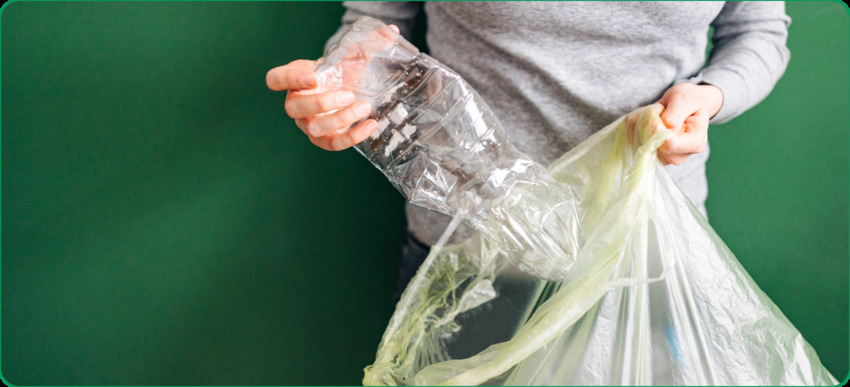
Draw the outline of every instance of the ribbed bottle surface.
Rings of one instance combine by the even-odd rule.
[[[317,69],[323,89],[343,88],[354,92],[358,99],[370,102],[378,128],[374,134],[354,148],[368,159],[414,204],[452,216],[463,216],[470,226],[502,244],[506,254],[519,268],[537,277],[557,280],[564,276],[577,255],[580,237],[574,202],[565,189],[550,176],[545,168],[515,149],[508,141],[501,125],[485,102],[460,76],[434,59],[424,54],[380,22],[369,18],[360,18],[329,49]]]

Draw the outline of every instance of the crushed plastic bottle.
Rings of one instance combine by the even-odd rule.
[[[359,100],[368,101],[374,109],[370,117],[378,121],[378,131],[354,148],[378,167],[411,203],[455,217],[461,217],[472,228],[501,244],[511,261],[524,271],[539,278],[554,280],[563,279],[576,257],[581,243],[581,237],[574,200],[565,187],[553,179],[545,168],[517,150],[508,140],[501,125],[485,102],[458,74],[416,48],[379,20],[361,16],[330,46],[316,68],[320,86],[315,92],[339,89],[351,90]]]

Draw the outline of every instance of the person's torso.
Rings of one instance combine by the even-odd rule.
[[[481,94],[494,110],[508,133],[510,139],[520,150],[538,157],[539,162],[547,164],[606,124],[636,108],[654,102],[672,83],[693,77],[704,65],[709,26],[723,6],[722,2],[571,2],[427,2],[425,8],[428,18],[428,43],[432,55],[459,73]]]
[[[540,163],[546,165],[612,121],[636,108],[654,102],[674,83],[695,76],[704,65],[709,26],[724,6],[722,2],[428,2],[425,6],[428,19],[427,38],[431,55],[459,73],[478,91],[495,112],[513,144]],[[693,201],[701,207],[707,193],[704,165],[708,154],[707,150],[679,166],[669,166],[668,171]],[[407,210],[408,226],[416,238],[433,245],[448,223],[448,217],[408,203]],[[461,226],[452,240],[464,239],[472,231]]]

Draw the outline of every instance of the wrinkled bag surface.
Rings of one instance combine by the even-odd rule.
[[[739,262],[668,176],[656,158],[656,149],[674,133],[666,129],[658,117],[664,107],[655,104],[610,124],[550,165],[549,171],[576,199],[580,223],[585,239],[575,263],[563,281],[544,281],[512,267],[499,245],[479,234],[457,245],[444,245],[459,220],[453,221],[405,291],[380,343],[375,363],[365,369],[364,385],[422,384],[474,385],[481,384],[529,385],[829,385],[838,384],[821,363],[813,349],[743,269]]]

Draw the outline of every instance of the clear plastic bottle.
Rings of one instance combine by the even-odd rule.
[[[517,150],[507,139],[504,130],[486,103],[459,75],[429,56],[421,53],[394,31],[376,19],[361,17],[330,46],[316,68],[320,85],[316,92],[338,89],[349,89],[361,100],[369,101],[373,108],[372,118],[378,121],[378,131],[354,148],[368,159],[414,204],[452,216],[460,216],[474,229],[499,242],[510,260],[522,270],[537,277],[552,280],[562,279],[576,258],[581,241],[575,205],[567,190],[553,179],[545,168]]]

